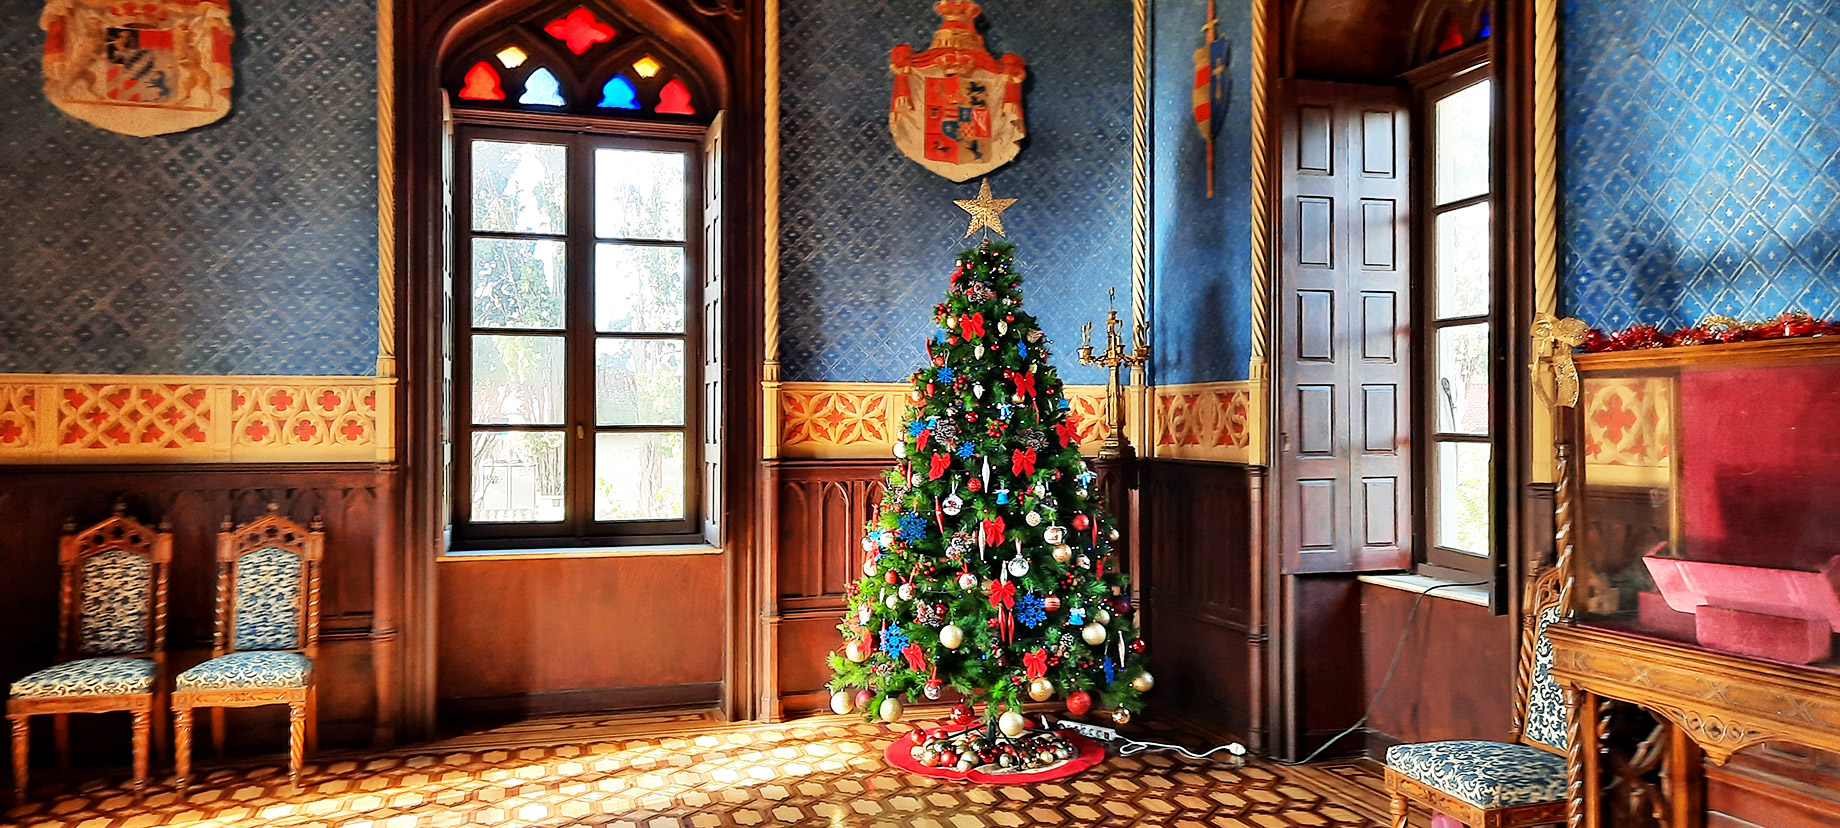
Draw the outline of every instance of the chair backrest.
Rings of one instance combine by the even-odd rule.
[[[259,650],[303,652],[310,657],[316,655],[319,621],[319,586],[324,537],[316,518],[310,531],[278,513],[278,506],[270,503],[268,515],[234,529],[227,518],[218,536],[218,581],[214,652],[220,656],[228,652]]]
[[[104,656],[138,656],[159,659],[163,656],[167,619],[168,574],[172,553],[172,538],[163,525],[158,532],[125,515],[124,506],[117,505],[114,516],[78,533],[73,523],[67,523],[59,547],[61,578],[59,639],[59,657],[65,659]]]
[[[1567,750],[1567,706],[1564,693],[1552,676],[1553,648],[1545,632],[1564,617],[1563,594],[1565,572],[1557,566],[1547,568],[1528,584],[1523,602],[1524,612],[1523,632],[1513,725],[1514,735],[1525,743],[1562,754]]]

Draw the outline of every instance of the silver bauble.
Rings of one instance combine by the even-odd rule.
[[[1019,556],[1011,559],[1008,563],[1008,570],[1011,576],[1019,578],[1026,576],[1030,570],[1030,566],[1027,560]]]
[[[945,515],[952,516],[957,516],[962,511],[964,504],[963,500],[955,494],[953,494],[944,499],[941,508]]]
[[[948,624],[940,629],[939,636],[940,645],[948,649],[957,649],[964,642],[964,634],[961,628],[952,624]]]
[[[1132,687],[1139,692],[1149,692],[1154,686],[1154,677],[1146,670],[1131,681]]]
[[[875,540],[868,536],[864,536],[860,542],[865,553],[875,553],[877,546]]]
[[[958,585],[962,590],[969,591],[975,589],[978,585],[977,575],[967,572],[961,574],[957,580]]]
[[[1064,527],[1057,525],[1051,525],[1045,529],[1043,534],[1045,542],[1051,545],[1060,545],[1065,539],[1066,531]]]
[[[896,458],[905,458],[908,453],[908,448],[905,442],[896,442],[893,446],[893,453]]]
[[[865,577],[874,577],[877,572],[875,561],[873,558],[864,560],[863,571]]]
[[[1107,632],[1105,627],[1098,623],[1090,623],[1082,628],[1082,639],[1087,645],[1096,646],[1104,644],[1107,639]]]

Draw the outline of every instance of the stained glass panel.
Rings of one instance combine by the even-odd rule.
[[[602,108],[632,110],[641,109],[635,86],[623,75],[617,75],[607,81],[602,90],[602,97],[598,105]]]
[[[633,70],[643,78],[650,78],[656,76],[663,66],[656,60],[648,55],[640,59],[633,64]]]
[[[528,54],[513,44],[497,52],[495,56],[505,68],[515,68],[522,65],[528,58]]]
[[[517,103],[529,105],[560,106],[566,105],[558,79],[546,68],[539,67],[526,79],[524,91]]]
[[[499,73],[492,66],[482,61],[473,66],[465,75],[463,88],[458,92],[458,97],[469,100],[492,101],[504,100],[506,94],[502,91]]]
[[[545,26],[544,31],[562,42],[574,54],[583,54],[594,45],[611,40],[616,32],[612,27],[602,22],[584,7],[579,7],[567,15],[553,20]]]
[[[694,115],[696,111],[691,102],[691,94],[681,79],[672,79],[660,91],[660,101],[656,108],[657,112],[663,114]]]

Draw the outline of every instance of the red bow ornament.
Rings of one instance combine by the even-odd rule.
[[[1005,528],[1005,524],[1003,518],[999,516],[986,519],[982,522],[985,544],[993,546],[1000,544],[1003,540]]]
[[[1027,654],[1023,658],[1026,677],[1030,680],[1042,678],[1046,673],[1048,655],[1045,650],[1038,649]]]
[[[961,332],[968,338],[981,338],[985,335],[984,319],[981,312],[961,316],[960,323]]]
[[[1029,397],[1036,396],[1035,374],[1030,373],[1007,370],[1006,375],[1016,387],[1017,393]]]
[[[1012,473],[1018,476],[1025,476],[1033,474],[1036,468],[1037,456],[1036,451],[1032,448],[1013,450],[1012,459]]]
[[[903,648],[902,653],[910,668],[916,671],[923,671],[926,667],[927,661],[922,648],[918,643],[910,642]]]
[[[929,479],[934,480],[939,479],[949,467],[950,463],[950,456],[945,454],[934,454],[930,460]]]
[[[916,450],[924,450],[931,436],[931,429],[922,429],[916,437]]]
[[[1005,642],[1014,641],[1014,617],[1012,612],[1015,602],[1016,586],[1014,582],[1004,580],[991,583],[989,601],[991,605],[998,613],[998,628]]]

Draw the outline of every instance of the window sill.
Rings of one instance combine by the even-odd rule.
[[[647,545],[608,547],[571,547],[516,549],[489,549],[448,551],[438,559],[444,562],[495,561],[545,559],[658,557],[721,554],[723,548],[704,544],[651,544]]]
[[[1490,606],[1490,593],[1488,585],[1453,586],[1464,582],[1451,581],[1415,574],[1384,574],[1380,575],[1360,575],[1357,580],[1367,584],[1419,594],[1427,594],[1431,597],[1451,600],[1476,605],[1486,608]]]

